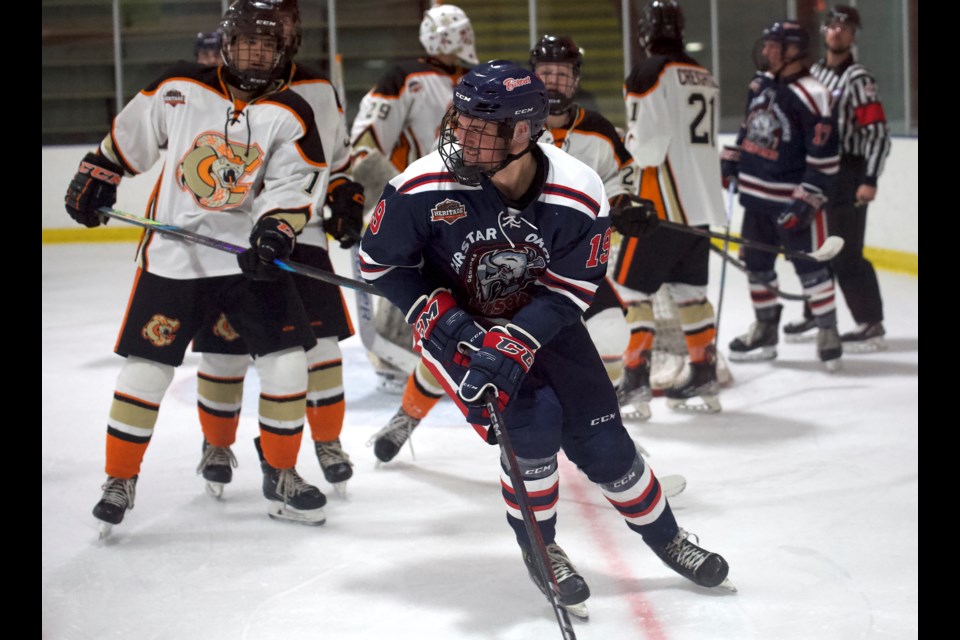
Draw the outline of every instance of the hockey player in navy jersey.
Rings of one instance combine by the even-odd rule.
[[[696,546],[678,525],[651,469],[645,464],[620,420],[616,394],[581,319],[606,271],[610,234],[607,204],[602,182],[594,171],[553,146],[537,144],[549,110],[544,84],[530,71],[505,61],[490,61],[468,72],[453,91],[453,104],[442,122],[439,148],[389,182],[374,212],[360,249],[362,273],[402,310],[418,337],[424,359],[480,435],[489,440],[489,420],[482,398],[488,389],[496,393],[559,584],[561,600],[575,615],[583,615],[590,588],[556,542],[556,505],[559,493],[557,454],[560,449],[596,484],[629,524],[668,566],[701,586],[714,587],[724,582],[729,568],[722,557]],[[508,473],[500,468],[507,515],[533,579],[543,591]]]
[[[736,146],[724,150],[723,174],[727,178],[737,177],[744,211],[742,237],[805,252],[818,248],[827,235],[822,206],[839,165],[838,135],[827,89],[811,75],[804,62],[809,52],[809,35],[796,21],[775,22],[764,31],[758,68],[762,71],[749,86],[746,114],[737,137]],[[751,296],[756,317],[748,332],[729,343],[730,359],[738,361],[775,359],[779,324],[782,307],[770,289],[778,287],[774,254],[743,247],[741,252],[748,269]],[[818,356],[830,370],[838,369],[843,349],[837,329],[834,280],[827,264],[796,259],[793,264],[807,296],[819,330],[817,342]]]

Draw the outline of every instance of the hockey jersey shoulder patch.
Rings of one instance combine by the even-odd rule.
[[[452,226],[456,221],[466,217],[468,213],[465,204],[457,200],[448,198],[443,200],[431,209],[430,214],[430,222],[444,222]]]

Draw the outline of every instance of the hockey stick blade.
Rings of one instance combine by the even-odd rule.
[[[764,288],[770,292],[786,300],[803,301],[809,300],[809,295],[792,293],[782,291],[782,290],[767,283],[760,283]],[[748,270],[745,264],[740,260],[712,244],[711,243],[710,249],[719,255],[723,260],[736,268],[747,275]]]
[[[229,253],[242,254],[247,248],[196,233],[171,224],[167,224],[107,207],[102,207],[97,210],[99,214],[126,222],[167,236]],[[374,295],[382,295],[373,285],[341,276],[329,271],[287,260],[274,259],[274,264],[282,270]]]
[[[821,262],[829,261],[837,255],[843,246],[843,239],[836,236],[828,236],[817,250],[810,252],[806,252],[789,249],[723,233],[661,219],[658,222],[658,226],[694,235],[728,241],[749,248],[770,253],[781,254],[789,258],[796,258]]]
[[[547,596],[558,622],[564,640],[577,640],[567,611],[560,602],[558,583],[548,558],[546,547],[526,490],[515,453],[503,422],[503,417],[498,405],[498,395],[495,390],[489,389],[484,394],[483,399],[490,417],[491,427],[496,435],[506,463],[508,472],[531,546],[531,550],[538,570],[546,587]]]

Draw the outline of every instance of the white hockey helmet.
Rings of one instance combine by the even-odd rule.
[[[478,60],[475,49],[474,34],[469,18],[463,10],[454,5],[439,5],[431,8],[425,12],[420,28],[420,40],[426,52],[430,55],[455,54],[462,60],[470,64],[477,64]]]

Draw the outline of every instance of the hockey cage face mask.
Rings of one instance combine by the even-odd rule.
[[[573,98],[578,88],[580,79],[578,70],[573,63],[551,62],[540,62],[534,66],[534,72],[543,82],[547,90],[550,115],[560,115],[565,113],[573,103]]]
[[[445,165],[461,184],[476,186],[480,184],[482,175],[491,176],[504,167],[517,157],[509,154],[510,145],[513,137],[513,127],[505,123],[484,120],[461,113],[451,106],[444,117],[441,127],[438,150]]]

